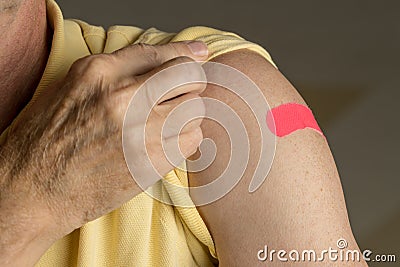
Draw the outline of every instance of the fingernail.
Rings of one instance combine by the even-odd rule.
[[[197,56],[204,56],[208,55],[208,50],[207,46],[204,42],[196,41],[192,41],[187,44],[193,54]]]

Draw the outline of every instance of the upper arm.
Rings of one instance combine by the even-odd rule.
[[[301,250],[314,248],[317,252],[331,247],[336,250],[336,241],[342,237],[347,240],[349,249],[358,249],[349,223],[339,176],[327,142],[319,133],[309,129],[300,130],[281,138],[277,138],[276,151],[271,170],[262,186],[253,193],[248,193],[248,187],[258,161],[258,149],[261,138],[257,123],[248,106],[237,96],[225,89],[214,85],[209,85],[202,96],[215,98],[227,104],[237,112],[243,122],[249,135],[250,149],[250,160],[243,177],[233,190],[217,201],[197,208],[214,238],[217,254],[221,265],[253,266],[260,263],[257,259],[257,252],[266,245],[271,249],[284,249],[288,252],[293,249]],[[232,66],[245,74],[256,83],[265,96],[271,108],[290,102],[306,104],[295,89],[274,66],[256,53],[244,49],[218,56],[213,61]],[[230,145],[228,135],[220,125],[210,120],[205,120],[202,124],[203,135],[215,142],[218,150],[214,162],[205,170],[195,173],[189,173],[190,186],[204,185],[216,179],[226,167],[230,156]],[[303,262],[304,266],[310,266],[309,262]],[[280,264],[274,259],[274,263]]]

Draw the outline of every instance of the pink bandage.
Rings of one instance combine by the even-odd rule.
[[[267,124],[272,133],[279,137],[283,137],[293,132],[301,129],[308,128],[312,129],[323,135],[323,134],[316,121],[313,115],[311,110],[306,106],[300,104],[294,103],[287,103],[274,108],[268,111],[266,121],[267,119]]]

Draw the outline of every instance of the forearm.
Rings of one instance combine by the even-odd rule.
[[[21,194],[21,189],[13,181],[12,177],[13,167],[10,163],[11,155],[5,158],[4,152],[3,148],[0,163],[0,172],[1,176],[0,185],[0,266],[33,266],[57,238],[53,229],[55,228],[47,211],[36,204],[32,197],[35,194],[26,188],[25,194]]]

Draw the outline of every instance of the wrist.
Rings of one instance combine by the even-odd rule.
[[[55,224],[49,212],[39,204],[37,194],[34,193],[34,186],[32,186],[26,177],[13,177],[11,173],[16,174],[11,165],[9,160],[7,163],[4,159],[10,159],[10,157],[2,157],[0,164],[0,261],[0,266],[33,266],[53,243],[59,238],[56,234]]]
[[[45,252],[57,239],[52,230],[49,216],[48,216],[32,205],[24,205],[18,204],[14,201],[10,202],[7,200],[1,199],[0,204],[0,266],[31,266],[35,264]]]

